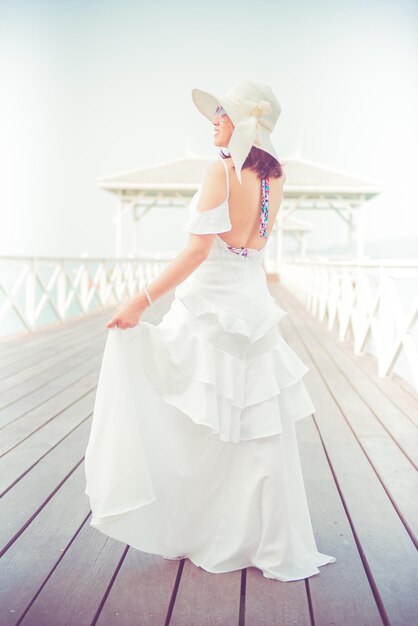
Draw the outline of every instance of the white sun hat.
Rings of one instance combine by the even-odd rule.
[[[235,85],[223,96],[217,96],[196,88],[192,90],[192,99],[199,111],[213,123],[216,108],[221,105],[235,126],[228,146],[229,152],[232,159],[239,182],[242,183],[241,174],[241,168],[253,145],[266,152],[278,160],[280,160],[271,142],[270,135],[281,113],[281,107],[272,90],[269,86],[263,84],[244,81],[240,81]]]

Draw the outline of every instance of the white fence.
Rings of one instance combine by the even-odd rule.
[[[281,264],[280,277],[282,284],[300,300],[312,314],[321,320],[326,319],[329,330],[336,328],[339,340],[353,339],[354,351],[358,355],[368,349],[377,359],[379,377],[388,376],[394,371],[414,385],[418,390],[418,353],[417,348],[418,330],[417,326],[418,312],[418,261],[393,261],[387,262],[371,261],[363,263],[308,260],[287,260]]]
[[[136,258],[78,258],[24,257],[0,257],[0,325],[3,335],[25,331],[32,331],[48,323],[61,322],[78,315],[83,315],[117,304],[126,297],[134,295],[144,283],[152,280],[165,266],[172,257],[142,255]]]
[[[329,329],[337,328],[339,340],[353,339],[354,351],[358,354],[367,349],[377,358],[379,376],[387,376],[394,370],[409,381],[418,389],[418,262],[384,262],[371,261],[366,263],[287,259],[281,263],[280,280],[319,320],[327,319]],[[26,257],[0,257],[0,320],[1,336],[24,331],[30,332],[46,324],[60,322],[114,305],[135,294],[143,285],[161,272],[172,257],[167,255],[142,255],[136,258],[76,258]]]

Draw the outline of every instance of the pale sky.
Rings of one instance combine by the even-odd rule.
[[[269,83],[282,106],[282,114],[271,137],[281,159],[294,154],[383,183],[384,194],[371,202],[367,212],[367,238],[418,237],[418,196],[415,171],[418,165],[418,4],[411,0],[292,1],[262,0],[253,3],[221,0],[204,3],[181,1],[144,2],[121,0],[24,1],[0,2],[0,163],[2,172],[0,254],[113,256],[114,251],[113,216],[116,204],[114,197],[98,188],[96,178],[184,156],[187,147],[197,154],[216,156],[211,125],[196,109],[189,94],[194,87],[221,94],[241,79]],[[185,239],[178,213],[167,211],[145,217],[141,239],[145,248],[177,249]],[[337,236],[331,226],[326,237]]]

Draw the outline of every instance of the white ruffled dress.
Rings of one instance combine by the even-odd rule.
[[[286,314],[269,293],[263,265],[264,250],[248,248],[246,256],[233,252],[218,235],[207,258],[187,279],[177,286],[171,306],[158,325],[143,321],[128,330],[109,329],[98,383],[91,430],[85,456],[86,490],[92,510],[91,525],[106,535],[142,551],[172,558],[183,556],[208,572],[221,573],[253,566],[260,569],[265,577],[283,581],[302,579],[319,573],[318,567],[337,560],[317,550],[307,502],[294,423],[315,411],[302,379],[308,369],[280,334],[278,323]],[[183,229],[190,233],[222,233],[231,230],[228,201],[229,191],[227,167],[227,198],[221,206],[200,213],[195,209],[201,187],[194,196]]]

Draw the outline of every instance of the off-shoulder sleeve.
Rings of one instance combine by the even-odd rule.
[[[182,228],[183,231],[195,234],[215,234],[230,231],[232,227],[229,216],[229,209],[227,201],[218,207],[199,212],[195,208],[200,195],[201,187],[199,187],[189,206],[189,215]]]

